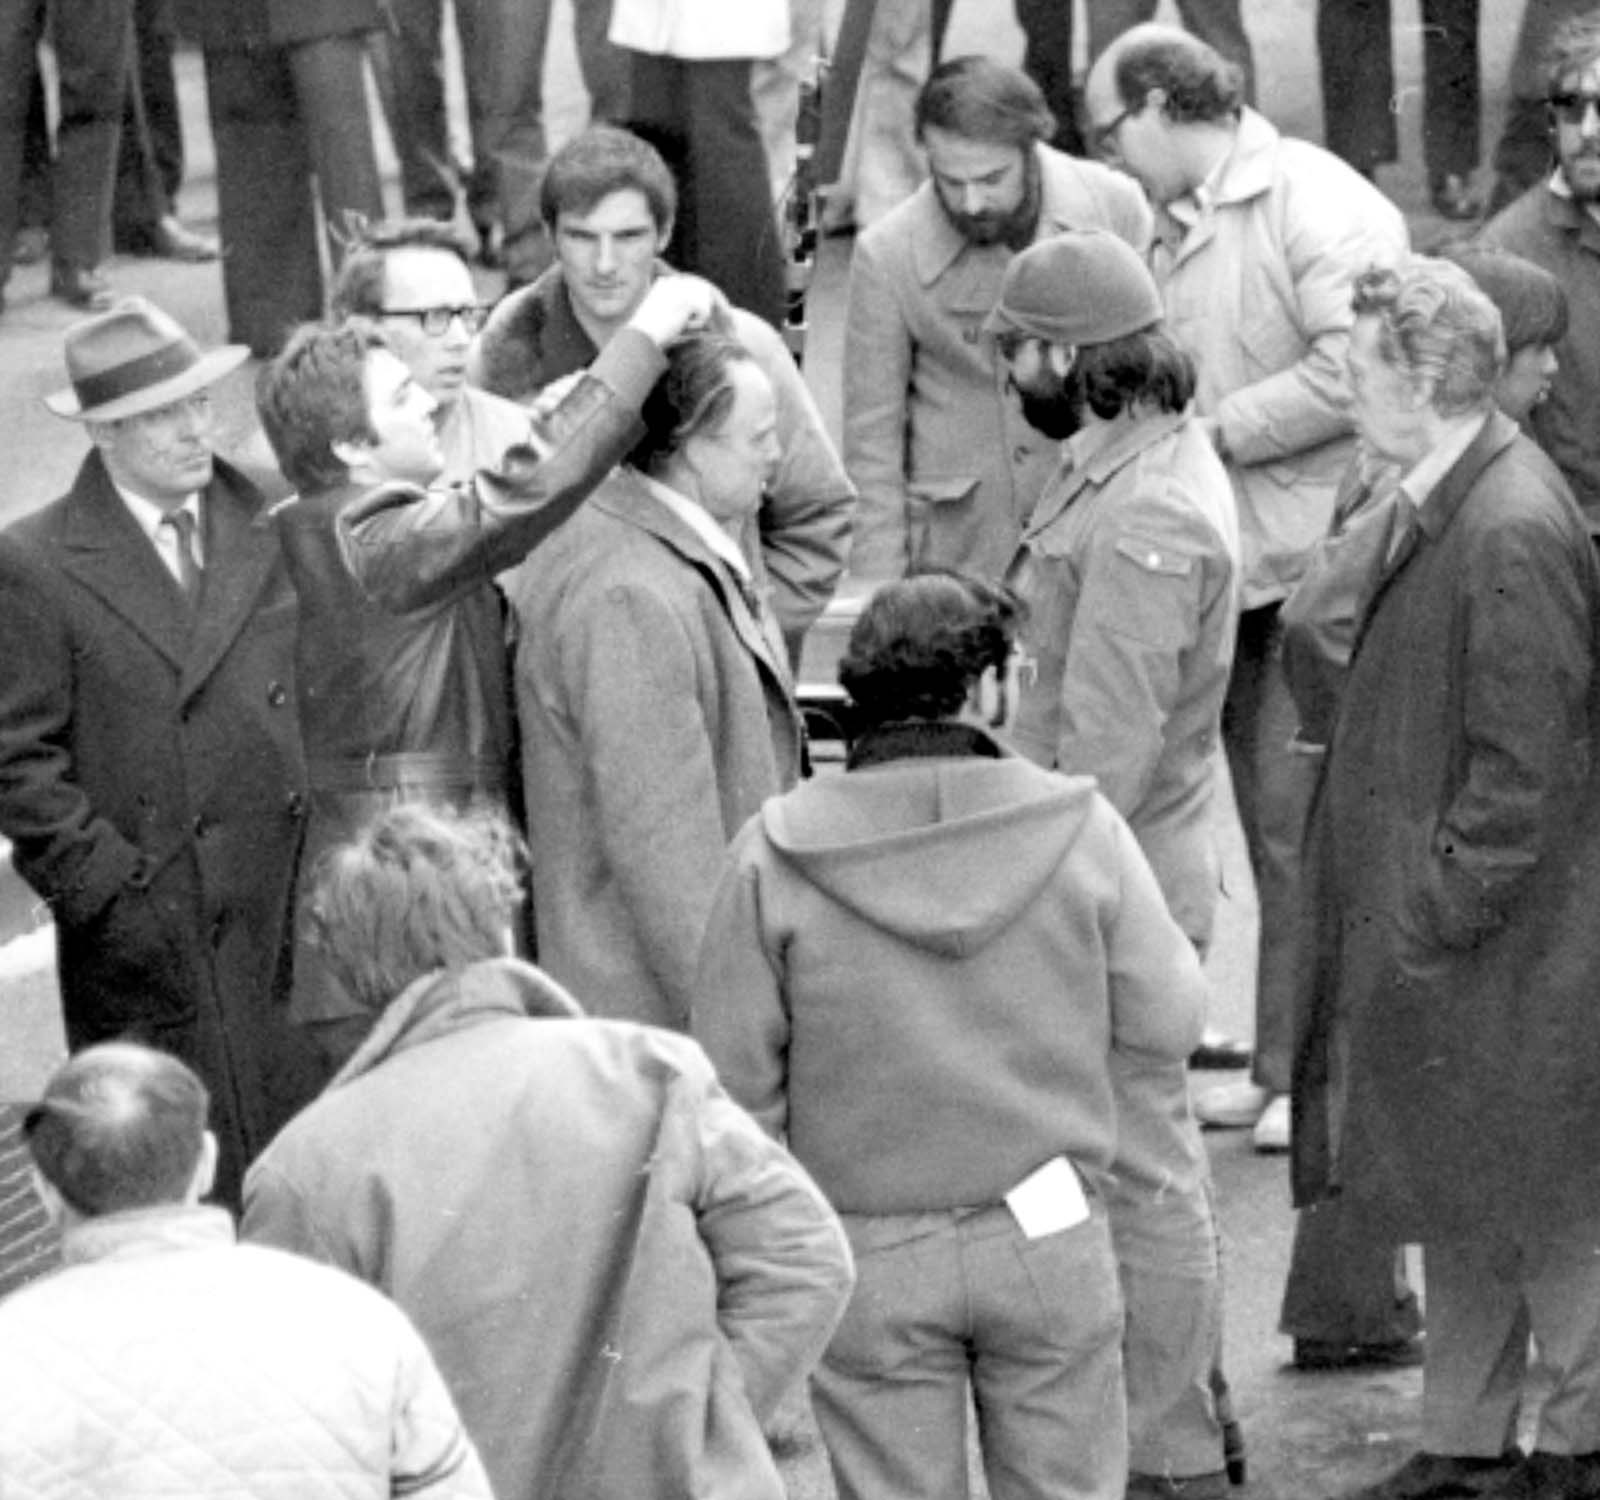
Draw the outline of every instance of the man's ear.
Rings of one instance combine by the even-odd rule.
[[[189,1204],[198,1203],[210,1194],[215,1184],[219,1150],[217,1137],[208,1129],[203,1136],[201,1150],[185,1200]]]
[[[675,222],[672,217],[668,217],[664,224],[658,228],[656,242],[656,251],[658,255],[664,255],[667,246],[670,241]]]
[[[1141,110],[1153,106],[1162,113],[1166,113],[1168,97],[1164,89],[1157,87],[1152,87],[1147,91]]]
[[[370,454],[370,447],[366,443],[342,439],[333,441],[330,446],[332,452],[346,468],[353,471],[363,466]]]

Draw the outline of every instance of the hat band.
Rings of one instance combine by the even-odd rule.
[[[73,387],[81,407],[86,411],[136,393],[187,371],[198,362],[197,350],[186,340],[180,340],[141,356],[92,375],[74,376]]]

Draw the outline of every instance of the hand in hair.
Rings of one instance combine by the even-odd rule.
[[[726,306],[724,297],[711,283],[692,275],[672,273],[657,278],[629,320],[629,325],[648,336],[660,347],[664,348],[685,334],[705,328],[718,310]]]

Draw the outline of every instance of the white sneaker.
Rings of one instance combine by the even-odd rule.
[[[1265,1154],[1287,1152],[1291,1145],[1291,1123],[1290,1100],[1287,1095],[1275,1095],[1262,1113],[1253,1130],[1253,1145],[1256,1152]]]
[[[1267,1089],[1246,1080],[1208,1089],[1194,1100],[1194,1114],[1203,1126],[1222,1129],[1246,1129],[1254,1127],[1275,1096]]]

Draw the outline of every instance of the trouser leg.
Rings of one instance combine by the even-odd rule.
[[[590,97],[591,121],[620,123],[628,119],[630,70],[626,53],[609,42],[608,35],[612,0],[573,0],[575,39],[581,75]]]
[[[443,49],[441,34],[443,0],[389,0],[390,25],[379,36],[388,76],[384,104],[400,168],[403,199],[406,213],[446,220],[454,215],[457,189],[455,161],[449,143]],[[472,5],[476,0],[458,0],[458,12]]]
[[[1378,166],[1398,159],[1398,137],[1393,103],[1395,91],[1390,0],[1319,0],[1316,29],[1324,114],[1325,147],[1362,173],[1371,175]]]
[[[1051,145],[1080,157],[1086,152],[1078,121],[1078,105],[1074,66],[1074,6],[1061,0],[1015,0],[1016,17],[1026,39],[1022,68],[1035,81],[1056,118],[1057,126]]]
[[[473,79],[471,96],[477,98],[480,124],[474,139],[475,179],[487,161],[493,175],[505,268],[512,286],[534,280],[551,261],[551,250],[539,211],[539,197],[548,154],[542,111],[542,76],[550,19],[551,0],[479,0],[470,32],[463,34],[463,51]]]
[[[327,228],[332,239],[331,256],[337,262],[346,216],[354,214],[374,222],[386,216],[370,119],[365,70],[366,41],[363,35],[351,34],[302,43],[288,49],[288,64]]]
[[[10,273],[14,239],[21,220],[25,155],[28,147],[30,91],[40,88],[36,52],[43,22],[43,5],[32,0],[10,0],[0,5],[0,289]]]
[[[1241,613],[1235,659],[1223,711],[1222,732],[1242,828],[1257,889],[1259,917],[1254,1080],[1272,1093],[1288,1092],[1293,1052],[1293,1009],[1297,970],[1301,849],[1316,772],[1315,761],[1290,749],[1298,719],[1282,667],[1282,632],[1277,604]]]
[[[1291,1338],[1343,1346],[1397,1344],[1415,1337],[1422,1324],[1417,1297],[1406,1276],[1403,1251],[1384,1236],[1374,1233],[1351,1208],[1335,1198],[1298,1213],[1280,1320],[1280,1330]]]
[[[888,1219],[851,1215],[845,1221],[856,1259],[857,1282],[847,1311],[812,1379],[813,1408],[827,1452],[840,1500],[967,1500],[966,1465],[968,1362],[958,1239],[949,1215],[927,1215],[926,1232],[918,1233],[915,1215]]]
[[[783,313],[783,265],[776,223],[767,194],[767,170],[750,91],[750,61],[685,61],[633,53],[633,108],[635,128],[655,145],[677,176],[680,192],[678,217],[668,255],[677,266],[709,278],[734,302],[779,327]]]
[[[130,0],[77,0],[56,10],[51,23],[59,74],[59,114],[51,234],[53,261],[63,265],[93,268],[108,257],[111,247],[111,208],[132,35]]]
[[[1424,155],[1431,185],[1451,175],[1466,177],[1476,170],[1481,153],[1481,117],[1478,0],[1422,0],[1425,72],[1423,123]]]
[[[917,189],[925,175],[923,156],[913,132],[914,101],[929,74],[933,52],[927,0],[878,0],[857,80],[853,112],[838,177],[839,215],[849,203],[858,228],[869,227]]]
[[[247,344],[258,357],[271,357],[295,325],[321,316],[322,280],[310,162],[287,62],[280,49],[255,51],[205,51],[208,102],[215,151],[223,278],[230,340]]]
[[[1461,1456],[1495,1457],[1514,1444],[1528,1357],[1529,1323],[1513,1248],[1493,1236],[1475,1240],[1429,1242],[1424,1248],[1428,1327],[1424,1374],[1422,1444],[1424,1451]]]
[[[1127,1469],[1126,1426],[1121,1350],[1123,1318],[1117,1268],[1104,1211],[1098,1204],[1090,1220],[1066,1231],[1029,1240],[1003,1207],[962,1223],[964,1273],[974,1311],[972,1376],[982,1458],[991,1500],[1121,1500]]]
[[[1524,1285],[1539,1370],[1549,1384],[1550,1392],[1540,1409],[1536,1447],[1547,1452],[1576,1455],[1600,1453],[1600,1222],[1590,1221],[1566,1229],[1529,1235],[1524,1242]]]

